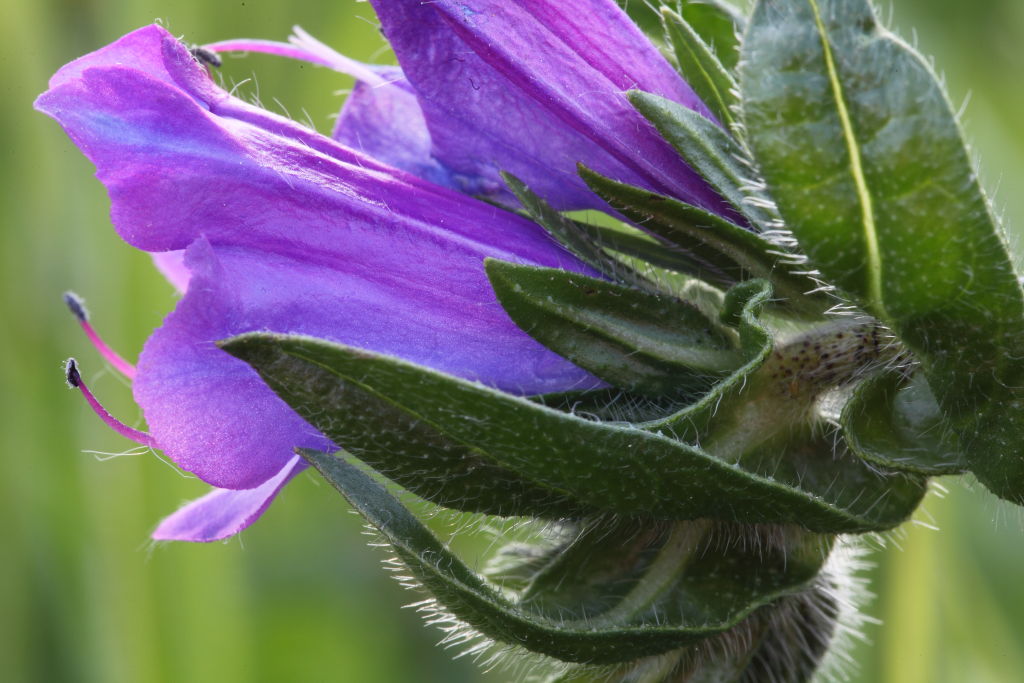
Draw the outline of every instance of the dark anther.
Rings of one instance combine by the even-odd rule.
[[[81,378],[77,366],[76,360],[73,358],[69,358],[65,363],[65,376],[67,384],[72,388],[78,388],[81,384]]]
[[[88,312],[85,306],[83,299],[73,292],[68,291],[63,294],[63,299],[68,308],[80,322],[87,322],[89,317]]]

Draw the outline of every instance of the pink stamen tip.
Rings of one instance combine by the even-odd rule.
[[[65,364],[65,375],[67,383],[70,387],[79,389],[94,412],[110,427],[116,432],[125,437],[142,445],[153,448],[157,447],[154,439],[147,433],[129,427],[112,416],[99,402],[88,388],[82,379],[75,358],[69,358]]]
[[[83,299],[73,292],[64,292],[63,298],[70,311],[75,315],[87,337],[100,354],[116,369],[126,377],[133,380],[137,372],[135,366],[123,358],[107,345],[90,324],[88,312]]]

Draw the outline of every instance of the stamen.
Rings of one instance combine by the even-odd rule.
[[[64,293],[63,298],[70,311],[75,315],[87,337],[102,356],[121,373],[129,379],[134,379],[137,373],[135,366],[127,361],[108,346],[96,332],[89,322],[89,316],[83,300],[76,293],[68,291]]]
[[[253,52],[274,55],[320,65],[353,77],[374,87],[386,84],[386,80],[374,67],[349,58],[316,39],[296,25],[288,43],[256,39],[240,39],[221,41],[205,45],[200,48],[211,53],[238,52]]]
[[[157,447],[153,438],[147,433],[129,427],[112,416],[99,402],[85,384],[82,379],[75,358],[69,358],[65,364],[65,378],[69,387],[79,389],[92,409],[106,424],[119,434],[144,446],[152,448]]]

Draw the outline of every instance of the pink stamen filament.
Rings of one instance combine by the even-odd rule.
[[[370,66],[347,57],[327,46],[296,26],[289,43],[256,39],[240,39],[221,41],[201,46],[205,49],[215,53],[236,52],[251,52],[274,55],[320,65],[353,77],[372,86],[385,85],[385,79]]]
[[[83,300],[73,292],[69,291],[64,293],[63,298],[71,313],[76,317],[87,337],[102,356],[127,378],[134,380],[136,373],[136,367],[127,361],[108,346],[89,323],[89,315]]]
[[[157,449],[156,441],[148,433],[129,427],[110,414],[100,403],[88,388],[82,379],[74,359],[68,359],[66,366],[66,377],[70,386],[79,389],[94,412],[110,427],[119,434],[144,446]]]
[[[116,369],[129,379],[133,381],[137,373],[136,367],[118,354],[105,343],[87,320],[81,320],[80,325],[88,338],[99,353]]]

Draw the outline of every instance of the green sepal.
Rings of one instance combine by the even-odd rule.
[[[734,588],[746,591],[718,614],[700,614],[701,603],[684,608],[702,617],[699,627],[664,621],[661,616],[648,622],[638,619],[633,623],[602,623],[600,618],[573,620],[547,618],[518,606],[503,596],[450,551],[404,506],[381,485],[345,459],[311,450],[299,450],[300,454],[371,524],[380,532],[394,553],[420,583],[453,615],[487,637],[565,661],[595,664],[611,664],[657,654],[695,643],[732,627],[757,607],[780,595],[788,594],[812,577],[778,567],[767,575],[763,584],[750,581],[750,566],[732,566],[732,574],[717,575],[706,570],[693,581],[703,590],[698,596],[705,604],[718,596],[709,588],[741,582]],[[715,565],[714,553],[708,553],[704,563]]]
[[[599,272],[616,280],[638,285],[644,284],[645,278],[621,261],[609,255],[595,239],[595,234],[582,224],[560,213],[532,191],[519,179],[508,173],[502,173],[502,177],[509,189],[519,201],[528,216],[542,227],[556,240],[582,261]]]
[[[776,346],[772,336],[758,316],[772,292],[770,285],[762,280],[750,280],[728,291],[721,313],[722,324],[737,327],[744,363],[703,397],[673,414],[641,425],[644,429],[669,434],[683,441],[700,444],[703,450],[730,462],[760,458],[756,454],[766,449],[784,452],[790,447],[797,450],[803,442],[815,442],[816,406],[822,394],[851,380],[865,364],[877,363],[885,352],[877,323],[841,320],[822,324],[790,339],[785,345]]]
[[[687,394],[709,388],[715,380],[727,374],[742,361],[728,334],[691,305],[666,296],[660,296],[606,281],[557,269],[534,267],[487,259],[485,269],[500,303],[517,325],[548,348],[614,386],[630,391],[652,396]]]
[[[737,102],[738,87],[733,77],[719,59],[711,48],[687,22],[683,17],[668,7],[661,7],[661,16],[669,43],[672,47],[676,65],[687,82],[712,113],[722,124],[731,130],[735,122],[732,108]]]
[[[734,70],[739,60],[739,35],[745,30],[746,20],[740,10],[724,0],[682,0],[680,11],[682,17],[702,38],[711,47],[722,64],[729,70]]]
[[[801,488],[799,471],[784,481],[774,479],[770,471],[754,474],[674,439],[626,424],[596,422],[398,359],[313,338],[265,333],[249,333],[221,342],[222,348],[253,366],[273,390],[315,426],[327,432],[353,408],[349,401],[331,399],[344,396],[346,386],[356,386],[364,396],[373,396],[478,454],[482,461],[507,470],[578,505],[611,513],[667,519],[717,518],[730,521],[792,523],[821,532],[857,532],[889,528],[906,519],[924,490],[895,486],[893,478],[875,477],[874,481],[857,481],[864,493],[847,502],[840,494],[849,491],[835,481],[816,480],[822,489],[809,492]],[[390,415],[369,416],[362,439],[340,440],[356,453],[395,428]],[[394,438],[403,436],[400,426]],[[308,392],[316,386],[318,395]]]
[[[751,171],[739,161],[748,155],[731,135],[718,125],[700,114],[676,102],[654,94],[632,89],[627,95],[635,108],[654,125],[659,132],[677,151],[690,166],[737,211],[761,232],[777,227],[778,217],[765,201],[762,194],[750,187]]]
[[[751,280],[734,286],[727,294],[721,314],[721,323],[737,329],[743,362],[727,377],[718,382],[710,391],[695,402],[668,417],[643,424],[643,428],[656,432],[669,432],[676,438],[686,441],[697,442],[705,437],[723,402],[736,403],[746,387],[749,377],[759,370],[771,354],[773,347],[773,339],[771,334],[760,320],[761,311],[772,296],[771,284],[763,280]]]
[[[763,361],[763,354],[770,350],[772,343],[772,336],[759,320],[760,311],[772,300],[774,293],[773,284],[763,279],[752,279],[738,283],[726,292],[719,314],[720,323],[741,330],[743,345],[751,359],[756,353]]]
[[[615,228],[577,221],[579,228],[589,236],[593,243],[604,249],[644,264],[643,266],[635,265],[634,268],[646,273],[646,265],[677,273],[697,275],[706,271],[707,265],[690,253],[676,245],[643,232],[633,226],[622,222]],[[648,279],[658,280],[647,275]]]
[[[584,391],[570,391],[528,397],[530,400],[562,412],[579,415],[595,421],[604,421],[637,423],[660,419],[675,412],[703,396],[707,390],[702,390],[692,395],[682,395],[654,397],[631,393],[614,387]]]
[[[703,520],[663,524],[627,520],[587,522],[574,528],[568,540],[547,550],[544,563],[530,563],[526,571],[531,576],[517,603],[525,610],[551,618],[581,619],[589,617],[595,621],[654,620],[671,623],[707,626],[730,621],[735,614],[748,611],[753,604],[764,604],[786,593],[799,590],[817,575],[830,551],[833,537],[811,533],[797,527],[777,528],[778,544],[770,548],[756,548],[734,543],[742,530],[736,525]]]
[[[792,272],[803,267],[795,265],[801,256],[785,252],[785,248],[711,213],[671,198],[609,179],[581,165],[578,171],[588,186],[621,214],[649,232],[684,250],[698,264],[698,269],[688,272],[708,282],[728,287],[742,281],[757,278],[770,280],[783,306],[792,312],[818,318],[836,302],[825,293],[817,290],[818,285],[806,275]]]
[[[334,374],[277,353],[267,344],[246,345],[222,342],[224,349],[256,365],[274,391],[298,413],[337,444],[343,444],[362,461],[409,491],[435,504],[457,510],[503,516],[528,516],[551,520],[595,514],[600,511],[521,476],[489,459],[469,446],[451,438],[410,412],[402,409],[360,382],[343,382]]]
[[[996,494],[1024,504],[1024,334],[1024,296],[1001,229],[994,218],[974,170],[951,105],[931,67],[916,51],[881,27],[868,0],[807,0],[800,2],[758,2],[745,37],[740,77],[745,124],[750,146],[785,221],[822,275],[850,295],[860,306],[891,327],[902,342],[915,353],[943,411],[959,435],[970,469]]]
[[[910,378],[897,370],[870,378],[861,383],[844,408],[841,419],[845,440],[852,451],[859,457],[889,469],[928,475],[958,474],[967,468],[966,457],[960,448],[958,440],[945,419],[923,375],[915,372]]]

